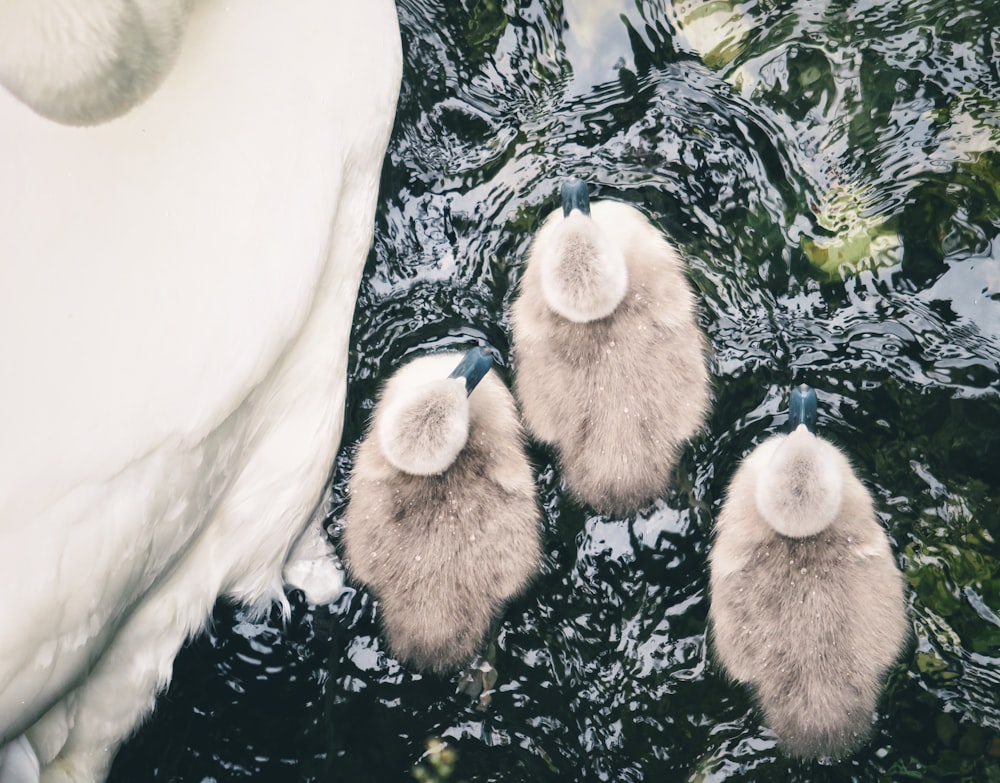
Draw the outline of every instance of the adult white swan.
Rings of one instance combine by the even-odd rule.
[[[0,102],[0,541],[0,748],[9,743],[8,767],[31,771],[35,753],[43,781],[103,781],[118,744],[149,709],[184,639],[203,625],[220,593],[262,608],[284,599],[282,567],[301,565],[313,597],[327,597],[341,586],[319,531],[306,525],[318,502],[340,438],[349,330],[360,276],[370,244],[381,164],[393,120],[401,69],[400,40],[392,2],[313,0],[269,4],[120,0],[97,7],[74,0],[42,0],[0,6]]]

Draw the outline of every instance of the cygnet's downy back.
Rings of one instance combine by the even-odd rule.
[[[765,720],[790,755],[807,758],[838,757],[850,752],[867,738],[887,672],[903,650],[909,632],[902,579],[885,534],[874,514],[871,498],[838,448],[815,435],[816,393],[804,385],[792,391],[790,406],[791,433],[764,440],[743,462],[731,482],[718,521],[715,541],[710,556],[712,637],[717,658],[733,678],[751,685],[763,709]]]
[[[419,669],[445,673],[472,662],[503,604],[524,590],[538,570],[541,557],[540,521],[533,476],[524,451],[522,428],[510,392],[489,369],[490,353],[477,348],[463,356],[451,353],[421,357],[402,367],[387,383],[356,456],[350,483],[343,538],[348,569],[353,578],[368,585],[379,600],[382,625],[392,653]]]
[[[710,400],[705,341],[696,321],[695,300],[676,251],[636,208],[609,200],[590,203],[585,183],[571,179],[562,187],[563,206],[546,219],[533,241],[512,316],[517,395],[526,425],[535,437],[556,447],[567,485],[576,496],[598,510],[616,513],[632,511],[658,497],[666,488],[682,444],[702,426]]]

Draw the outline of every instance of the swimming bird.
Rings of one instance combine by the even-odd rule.
[[[765,720],[789,755],[808,758],[840,757],[866,740],[887,672],[899,656],[909,635],[902,578],[886,535],[875,516],[872,499],[839,449],[816,435],[816,394],[804,384],[791,392],[789,407],[790,433],[765,439],[743,462],[731,482],[719,517],[710,562],[712,640],[719,661],[732,677],[751,686],[763,709]]]
[[[590,202],[585,183],[572,179],[562,186],[562,208],[549,215],[533,239],[519,293],[512,310],[515,391],[528,430],[539,440],[555,446],[567,485],[574,495],[599,510],[616,513],[634,510],[665,491],[683,443],[701,428],[709,403],[709,381],[706,363],[706,341],[696,321],[695,300],[676,250],[638,210],[622,202]]]
[[[472,662],[504,604],[525,589],[541,565],[540,520],[533,477],[523,446],[523,432],[511,394],[490,369],[491,356],[477,347],[463,357],[453,352],[421,357],[403,366],[388,380],[355,458],[344,519],[343,544],[348,571],[354,579],[369,586],[378,600],[382,624],[391,652],[418,669],[446,674]]]
[[[17,92],[0,91],[0,367],[0,591],[0,742],[35,754],[45,781],[103,781],[117,746],[151,708],[185,639],[203,628],[220,594],[265,612],[276,602],[287,610],[283,568],[299,574],[310,601],[329,600],[343,586],[325,530],[309,521],[322,495],[341,435],[350,325],[360,279],[371,243],[381,166],[393,122],[401,75],[401,48],[394,4],[388,0],[351,4],[316,1],[254,6],[211,0],[96,4],[78,0],[0,4],[0,81]],[[153,6],[176,19],[177,28],[143,16]],[[88,48],[107,73],[82,67]],[[132,77],[150,80],[134,93],[121,90]],[[66,109],[66,117],[44,104],[47,96]],[[108,21],[117,8],[128,18]]]

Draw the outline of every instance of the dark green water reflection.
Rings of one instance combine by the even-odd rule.
[[[714,353],[715,405],[706,432],[688,448],[673,492],[633,519],[599,517],[564,498],[551,454],[533,449],[545,514],[547,559],[535,589],[508,608],[498,636],[499,689],[485,713],[454,695],[454,681],[414,675],[385,654],[370,597],[350,590],[334,607],[297,607],[291,627],[247,622],[239,612],[220,604],[214,631],[191,644],[178,661],[175,681],[153,719],[119,758],[112,780],[406,780],[430,736],[442,736],[459,754],[453,781],[824,781],[939,780],[1000,781],[1000,187],[1000,13],[994,1],[803,2],[521,2],[399,3],[405,54],[404,90],[384,177],[374,249],[357,302],[344,445],[333,480],[332,523],[341,505],[352,456],[382,378],[412,353],[484,340],[508,355],[507,309],[532,232],[557,199],[558,180],[569,173],[589,180],[599,196],[635,203],[673,238],[687,257]],[[848,761],[827,765],[789,762],[779,754],[745,691],[725,681],[706,646],[707,552],[724,488],[740,459],[784,421],[784,394],[798,381],[818,389],[824,434],[847,451],[872,493],[909,582],[914,643],[891,676],[872,740]]]

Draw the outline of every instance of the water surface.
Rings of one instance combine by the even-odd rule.
[[[455,680],[414,674],[389,656],[378,634],[377,605],[365,591],[348,590],[332,607],[295,606],[292,623],[252,622],[239,610],[220,603],[212,630],[188,645],[152,720],[120,754],[112,781],[392,781],[409,779],[431,736],[444,738],[457,754],[455,781],[826,781],[945,780],[1000,781],[1000,226],[1000,13],[993,0],[894,2],[576,2],[467,0],[451,4],[406,0],[399,3],[406,66],[398,116],[384,172],[375,240],[355,313],[344,440],[331,483],[330,520],[333,539],[354,451],[383,378],[415,353],[486,342],[509,357],[509,307],[533,230],[557,203],[559,179],[570,174],[590,181],[595,195],[635,204],[679,246],[687,262],[713,352],[714,406],[708,425],[684,453],[673,490],[637,516],[601,516],[569,500],[550,452],[532,447],[545,523],[545,563],[537,584],[506,610],[497,638],[498,689],[485,712],[455,693]],[[818,389],[822,431],[848,454],[873,496],[907,581],[913,643],[889,677],[872,740],[838,764],[792,762],[781,755],[746,691],[726,680],[706,644],[707,552],[726,485],[742,457],[784,423],[787,389],[802,381]]]

